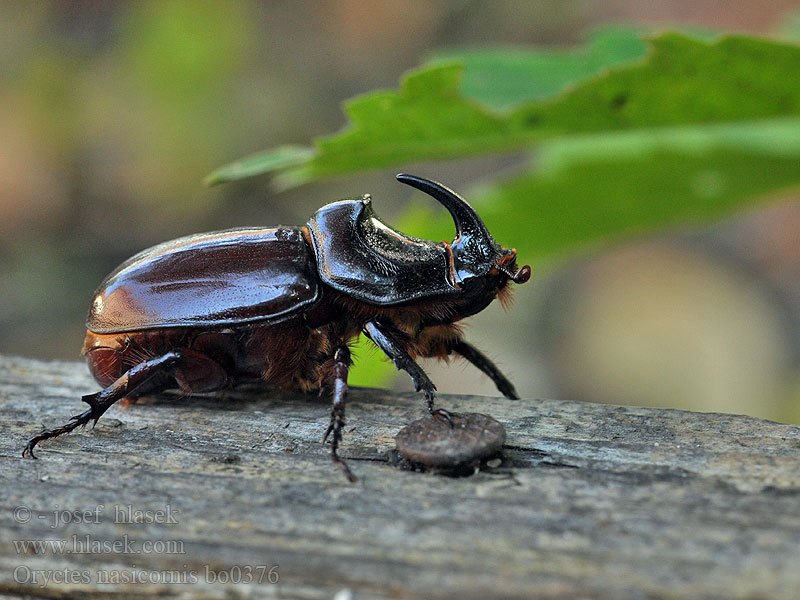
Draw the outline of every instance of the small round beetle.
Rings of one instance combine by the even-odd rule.
[[[104,389],[81,398],[91,407],[62,426],[34,436],[22,452],[33,459],[36,444],[97,420],[118,400],[177,388],[187,395],[218,391],[257,379],[285,389],[330,389],[333,409],[323,441],[331,437],[331,456],[351,481],[355,478],[337,453],[345,420],[348,370],[352,363],[348,344],[362,332],[412,378],[416,390],[424,393],[429,411],[450,420],[448,411],[434,408],[435,386],[414,359],[419,356],[443,358],[456,353],[488,375],[505,397],[518,398],[512,384],[487,357],[463,339],[456,322],[486,308],[494,298],[508,293],[507,282],[524,283],[530,278],[530,266],[516,266],[516,252],[497,245],[477,213],[457,194],[437,182],[401,173],[396,179],[429,194],[448,209],[456,226],[455,241],[437,243],[412,237],[390,228],[374,214],[369,195],[325,205],[303,227],[241,228],[184,237],[149,248],[125,261],[104,280],[95,294],[88,316],[83,352],[94,377]]]

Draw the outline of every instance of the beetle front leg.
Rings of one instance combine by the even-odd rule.
[[[429,414],[442,416],[453,426],[451,414],[444,409],[434,409],[434,403],[436,387],[425,372],[397,342],[391,335],[390,331],[375,321],[369,321],[364,326],[363,331],[394,363],[398,370],[404,370],[411,376],[416,391],[423,391],[427,402]]]
[[[334,355],[334,363],[333,367],[334,381],[332,406],[330,423],[323,437],[323,444],[332,432],[333,436],[331,455],[332,459],[344,472],[349,481],[355,482],[356,478],[352,473],[345,461],[338,456],[337,450],[342,437],[342,430],[345,424],[345,405],[348,391],[347,380],[349,368],[352,363],[349,349],[345,344],[337,348]]]
[[[42,441],[68,433],[80,426],[84,426],[93,420],[95,425],[99,419],[114,403],[135,391],[154,376],[165,371],[173,368],[182,358],[181,352],[176,350],[167,353],[159,357],[141,362],[130,369],[109,386],[97,393],[83,396],[82,400],[91,407],[82,413],[74,416],[64,425],[41,433],[30,439],[23,451],[23,457],[37,458],[34,454],[34,448]]]
[[[510,399],[520,399],[512,383],[506,378],[492,361],[476,348],[464,340],[460,340],[452,346],[452,350],[467,360],[485,374],[492,379],[499,391],[506,397]]]

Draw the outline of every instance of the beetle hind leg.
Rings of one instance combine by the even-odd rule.
[[[330,423],[323,437],[323,444],[332,433],[331,446],[331,457],[335,464],[342,469],[349,481],[355,482],[356,478],[351,471],[345,461],[338,456],[338,447],[342,437],[342,433],[345,423],[345,406],[347,395],[347,380],[349,368],[352,363],[349,348],[345,345],[341,345],[336,350],[334,355],[333,374],[334,378],[333,387],[333,397]]]
[[[74,416],[64,425],[41,433],[30,439],[23,450],[23,457],[28,456],[35,459],[34,448],[41,442],[70,432],[78,427],[85,426],[92,420],[96,424],[100,417],[117,401],[134,392],[157,375],[168,371],[172,371],[183,357],[180,350],[168,352],[161,356],[141,362],[130,369],[110,385],[99,392],[83,396],[82,400],[91,407],[82,413]]]

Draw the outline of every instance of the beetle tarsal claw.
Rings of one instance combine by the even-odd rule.
[[[452,430],[454,426],[453,417],[454,415],[445,409],[439,408],[431,411],[431,415],[435,418],[439,418],[447,422]]]
[[[36,445],[36,438],[32,438],[26,445],[22,452],[22,457],[26,458],[39,459],[35,455],[33,450]]]
[[[430,394],[426,389],[425,395],[426,397],[428,410],[430,415],[435,418],[439,418],[447,422],[452,429],[454,427],[453,418],[452,420],[453,414],[446,410],[446,409],[434,407],[434,396],[432,392]]]

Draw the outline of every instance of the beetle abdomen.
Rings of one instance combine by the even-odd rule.
[[[189,236],[152,247],[129,259],[108,276],[96,292],[87,321],[87,328],[92,332],[104,334],[177,327],[215,327],[283,317],[315,301],[319,292],[314,257],[299,227],[279,227],[266,229],[236,229]]]
[[[329,367],[328,362],[333,352],[332,336],[339,337],[327,327],[309,330],[300,316],[294,316],[277,323],[266,321],[234,328],[166,328],[114,334],[98,334],[87,330],[83,348],[92,375],[104,387],[110,385],[131,368],[145,361],[176,351],[182,352],[182,360],[177,363],[173,372],[156,378],[138,391],[136,396],[158,389],[181,389],[185,394],[212,392],[258,381],[284,389],[307,390],[320,387]]]

